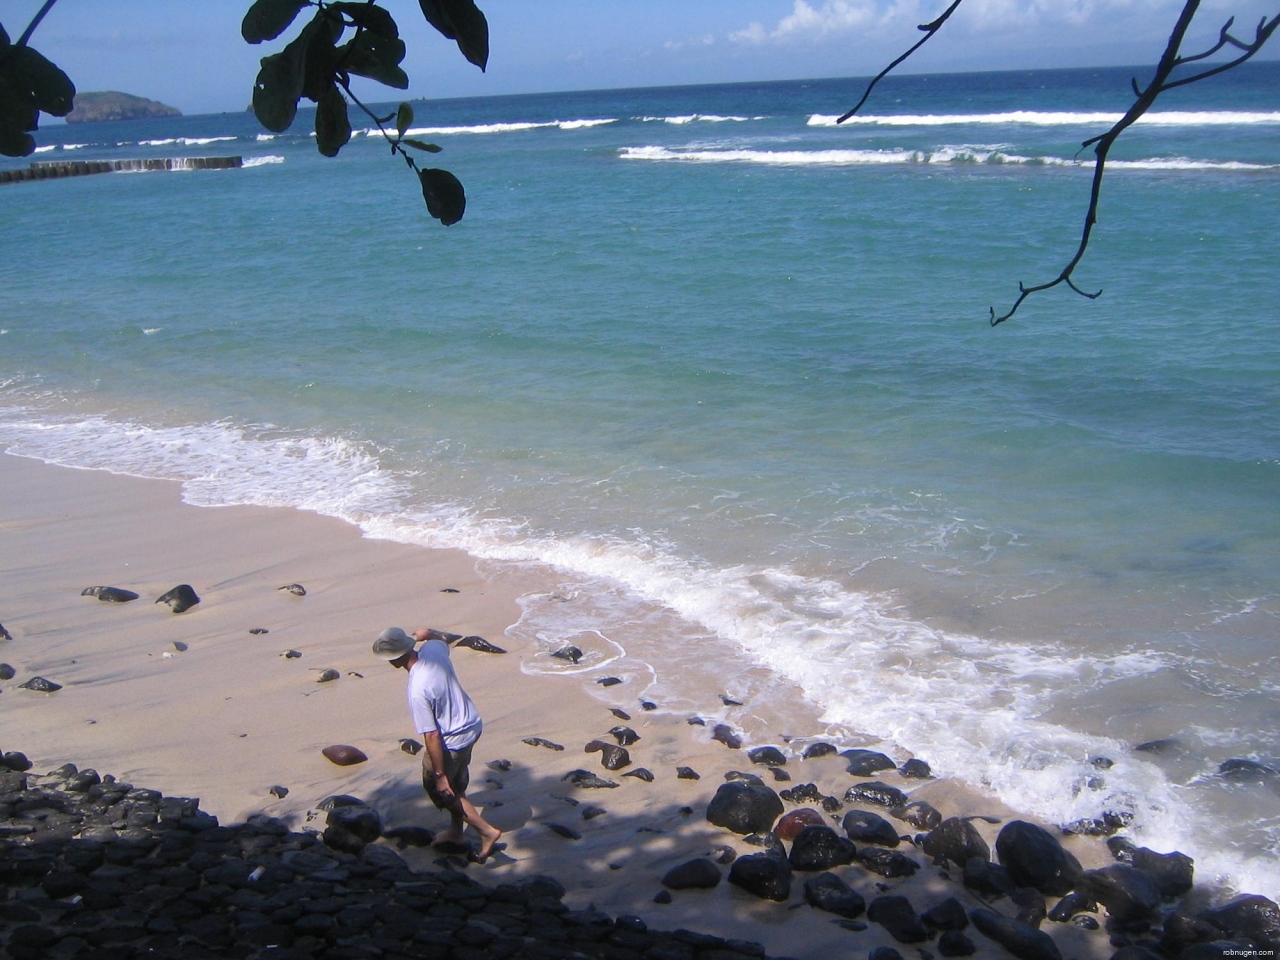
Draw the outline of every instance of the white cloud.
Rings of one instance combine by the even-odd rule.
[[[754,22],[744,29],[730,34],[732,41],[760,44],[767,40],[812,39],[847,34],[877,19],[875,0],[827,0],[816,8],[804,0],[794,0],[794,9],[771,30],[767,30],[761,23]]]

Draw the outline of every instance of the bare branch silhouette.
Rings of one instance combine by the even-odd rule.
[[[1095,223],[1106,162],[1112,145],[1126,129],[1147,112],[1161,94],[1170,89],[1207,78],[1235,67],[1252,57],[1265,43],[1280,24],[1280,14],[1260,23],[1253,41],[1248,44],[1231,36],[1229,31],[1234,19],[1229,20],[1221,30],[1218,42],[1209,49],[1198,54],[1183,56],[1180,51],[1187,32],[1198,11],[1200,0],[1186,0],[1150,83],[1145,89],[1139,89],[1135,78],[1133,83],[1136,99],[1125,115],[1103,134],[1085,141],[1081,148],[1093,146],[1096,159],[1089,202],[1080,241],[1074,256],[1054,280],[1028,287],[1020,282],[1018,298],[1007,312],[999,316],[991,308],[989,321],[993,327],[1012,317],[1028,296],[1064,283],[1074,291],[1090,299],[1097,299],[1102,290],[1091,294],[1081,290],[1073,281],[1073,272],[1083,258]],[[1198,74],[1176,80],[1170,79],[1174,71],[1185,64],[1202,60],[1228,45],[1244,52],[1235,60]]]
[[[876,85],[889,73],[913,54],[939,30],[959,6],[962,0],[954,0],[944,13],[930,23],[918,25],[918,29],[927,33],[924,37],[891,63],[869,83],[862,97],[856,105],[837,120],[837,125],[853,117],[869,98]]]
[[[1083,297],[1095,300],[1103,291],[1089,293],[1076,285],[1072,275],[1086,252],[1097,215],[1106,163],[1111,147],[1123,132],[1149,110],[1159,96],[1168,90],[1200,81],[1235,68],[1254,56],[1280,26],[1280,14],[1261,20],[1251,41],[1240,40],[1231,33],[1234,17],[1229,19],[1220,30],[1218,40],[1209,48],[1196,54],[1182,55],[1181,46],[1200,6],[1200,0],[1185,0],[1152,79],[1145,89],[1139,87],[1136,78],[1131,82],[1135,101],[1126,113],[1107,131],[1082,143],[1082,148],[1094,147],[1095,163],[1089,201],[1079,244],[1073,256],[1055,279],[1031,287],[1019,282],[1019,295],[1007,312],[999,316],[991,308],[990,323],[995,326],[1011,318],[1029,295],[1063,284]],[[927,35],[896,59],[871,81],[858,104],[836,121],[841,123],[853,116],[865,103],[880,80],[909,57],[936,33],[963,1],[954,0],[944,13],[933,22],[919,26]],[[1238,57],[1197,73],[1173,79],[1174,71],[1188,64],[1200,62],[1227,48],[1241,51]]]

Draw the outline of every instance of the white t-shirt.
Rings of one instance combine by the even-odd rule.
[[[448,750],[459,750],[471,744],[481,735],[482,723],[478,710],[461,686],[450,661],[448,646],[441,640],[428,640],[417,651],[417,660],[410,670],[407,691],[408,704],[417,733],[423,734],[438,730]]]

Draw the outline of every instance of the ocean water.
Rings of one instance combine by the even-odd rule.
[[[1280,191],[1280,64],[1264,62],[1171,95],[1116,145],[1092,245],[1075,278],[1097,301],[1057,290],[1030,298],[1012,322],[990,329],[987,309],[1007,309],[1020,283],[1051,279],[1076,249],[1092,169],[1080,145],[1126,109],[1131,69],[889,78],[855,123],[833,123],[861,94],[861,81],[832,80],[556,94],[418,103],[415,134],[445,147],[437,159],[467,186],[467,218],[446,230],[427,217],[414,178],[365,131],[332,162],[317,156],[303,114],[292,132],[270,137],[242,114],[44,129],[38,159],[243,155],[242,170],[104,175],[0,186],[4,299],[0,321],[0,443],[6,451],[62,464],[180,480],[191,504],[279,504],[344,518],[374,537],[470,550],[496,579],[515,573],[535,583],[511,638],[542,652],[527,669],[572,674],[603,698],[729,721],[756,744],[822,738],[913,756],[1057,824],[1119,811],[1140,843],[1194,855],[1201,881],[1280,897],[1280,786],[1218,776],[1229,757],[1280,765],[1280,310],[1274,291]],[[587,653],[576,667],[548,656],[570,642]],[[628,681],[603,691],[592,681],[611,673]]]

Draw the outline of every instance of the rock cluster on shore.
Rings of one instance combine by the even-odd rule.
[[[1213,910],[1197,910],[1182,899],[1193,890],[1193,860],[1178,852],[1161,854],[1116,836],[1107,841],[1116,863],[1089,871],[1045,828],[1017,819],[1004,824],[996,840],[996,857],[969,817],[935,818],[923,802],[907,805],[901,792],[877,783],[851,787],[845,799],[882,804],[892,816],[905,822],[936,823],[927,833],[901,837],[878,814],[857,809],[844,816],[842,836],[812,807],[786,813],[781,798],[759,778],[741,774],[718,789],[705,814],[710,822],[759,842],[763,851],[734,859],[727,881],[762,899],[785,902],[791,898],[794,873],[805,873],[804,898],[810,906],[844,917],[850,929],[866,929],[859,916],[884,927],[899,944],[915,946],[937,938],[937,950],[943,957],[972,956],[981,949],[970,928],[1021,960],[1063,960],[1058,943],[1040,927],[1045,920],[1103,934],[1115,960],[1194,960],[1238,956],[1275,956],[1280,947],[1280,907],[1264,896],[1242,895]],[[961,880],[953,895],[933,893],[926,910],[883,883],[870,903],[833,871],[854,863],[887,879],[909,877],[922,867],[918,858],[893,850],[904,840],[924,854],[946,881],[956,869]],[[689,862],[669,872],[663,882],[675,889],[715,886],[719,879]],[[896,960],[902,956],[891,946],[873,949],[870,960]],[[783,792],[793,797],[818,792],[808,785]],[[1105,912],[1105,928],[1094,915]],[[957,895],[971,902],[968,910]]]
[[[67,765],[40,777],[16,768],[29,766],[21,753],[11,752],[0,774],[0,954],[19,960],[90,957],[94,960],[240,958],[452,958],[470,960],[513,958],[606,958],[614,960],[756,960],[766,955],[759,945],[686,931],[655,932],[638,917],[610,917],[594,909],[572,910],[562,900],[564,888],[551,877],[534,876],[489,888],[455,869],[415,873],[389,844],[368,842],[381,833],[374,811],[357,803],[332,808],[326,834],[294,833],[273,817],[254,817],[244,824],[223,827],[191,798],[170,797]]]

